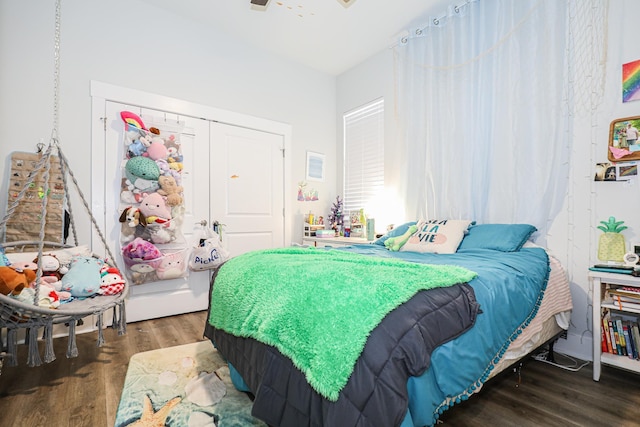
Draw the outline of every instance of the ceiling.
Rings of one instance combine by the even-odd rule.
[[[252,6],[249,0],[142,0],[142,1],[193,21],[212,26],[224,31],[234,38],[302,64],[322,72],[337,75],[351,68],[371,56],[392,45],[402,31],[427,22],[430,15],[438,15],[456,0],[350,0],[347,8],[339,0],[270,0],[266,7]]]

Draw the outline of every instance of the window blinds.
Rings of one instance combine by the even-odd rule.
[[[378,195],[383,191],[384,185],[384,100],[381,98],[345,114],[343,118],[344,132],[344,210],[345,214],[363,209],[367,210],[367,205]]]

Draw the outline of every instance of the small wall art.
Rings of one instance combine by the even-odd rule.
[[[318,201],[319,199],[318,194],[318,190],[311,188],[306,188],[308,184],[304,181],[298,183],[298,188],[297,201]]]
[[[640,99],[640,60],[630,62],[622,65],[622,94],[623,102],[635,101]]]
[[[312,181],[324,181],[325,173],[325,155],[309,151],[307,151],[306,168],[306,179]]]
[[[638,168],[637,163],[633,162],[615,163],[597,163],[594,178],[595,181],[627,181],[637,176],[638,172]]]

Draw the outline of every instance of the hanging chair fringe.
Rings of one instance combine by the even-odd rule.
[[[6,366],[10,366],[13,367],[18,365],[17,360],[17,331],[14,329],[8,329],[7,334],[7,347]]]
[[[41,366],[42,362],[39,352],[38,345],[38,326],[32,326],[28,328],[27,333],[28,346],[27,365],[30,367]]]
[[[125,305],[124,301],[122,301],[118,304],[120,315],[118,327],[118,335],[120,336],[126,334],[126,314]]]
[[[99,312],[97,322],[98,334],[97,347],[101,347],[104,345],[105,341],[103,331],[103,314]]]
[[[53,345],[53,323],[52,319],[48,319],[48,320],[44,328],[44,339],[45,343],[44,362],[49,363],[56,359],[54,350]]]
[[[78,356],[78,351],[76,343],[76,324],[74,319],[69,322],[69,332],[68,347],[66,355],[67,358],[73,358]]]

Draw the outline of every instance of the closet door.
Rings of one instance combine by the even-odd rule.
[[[210,187],[212,220],[216,220],[223,225],[223,243],[233,257],[248,251],[285,246],[284,229],[284,136],[261,131],[212,122],[211,127],[211,182]]]
[[[172,114],[157,110],[108,101],[105,104],[105,174],[106,178],[105,199],[106,229],[111,247],[117,253],[118,265],[124,267],[121,251],[120,233],[121,227],[119,220],[121,207],[122,163],[125,157],[124,148],[124,123],[120,115],[120,111],[129,111],[139,115],[142,120],[156,121],[165,120],[170,126],[178,121],[185,124],[179,136],[183,158],[182,180],[184,211],[180,232],[185,239],[176,245],[192,246],[194,231],[198,229],[202,220],[209,220],[209,122],[206,120]],[[130,286],[130,297],[126,305],[126,317],[129,322],[207,309],[210,272],[192,272],[187,270],[188,276],[174,279],[152,281]]]

